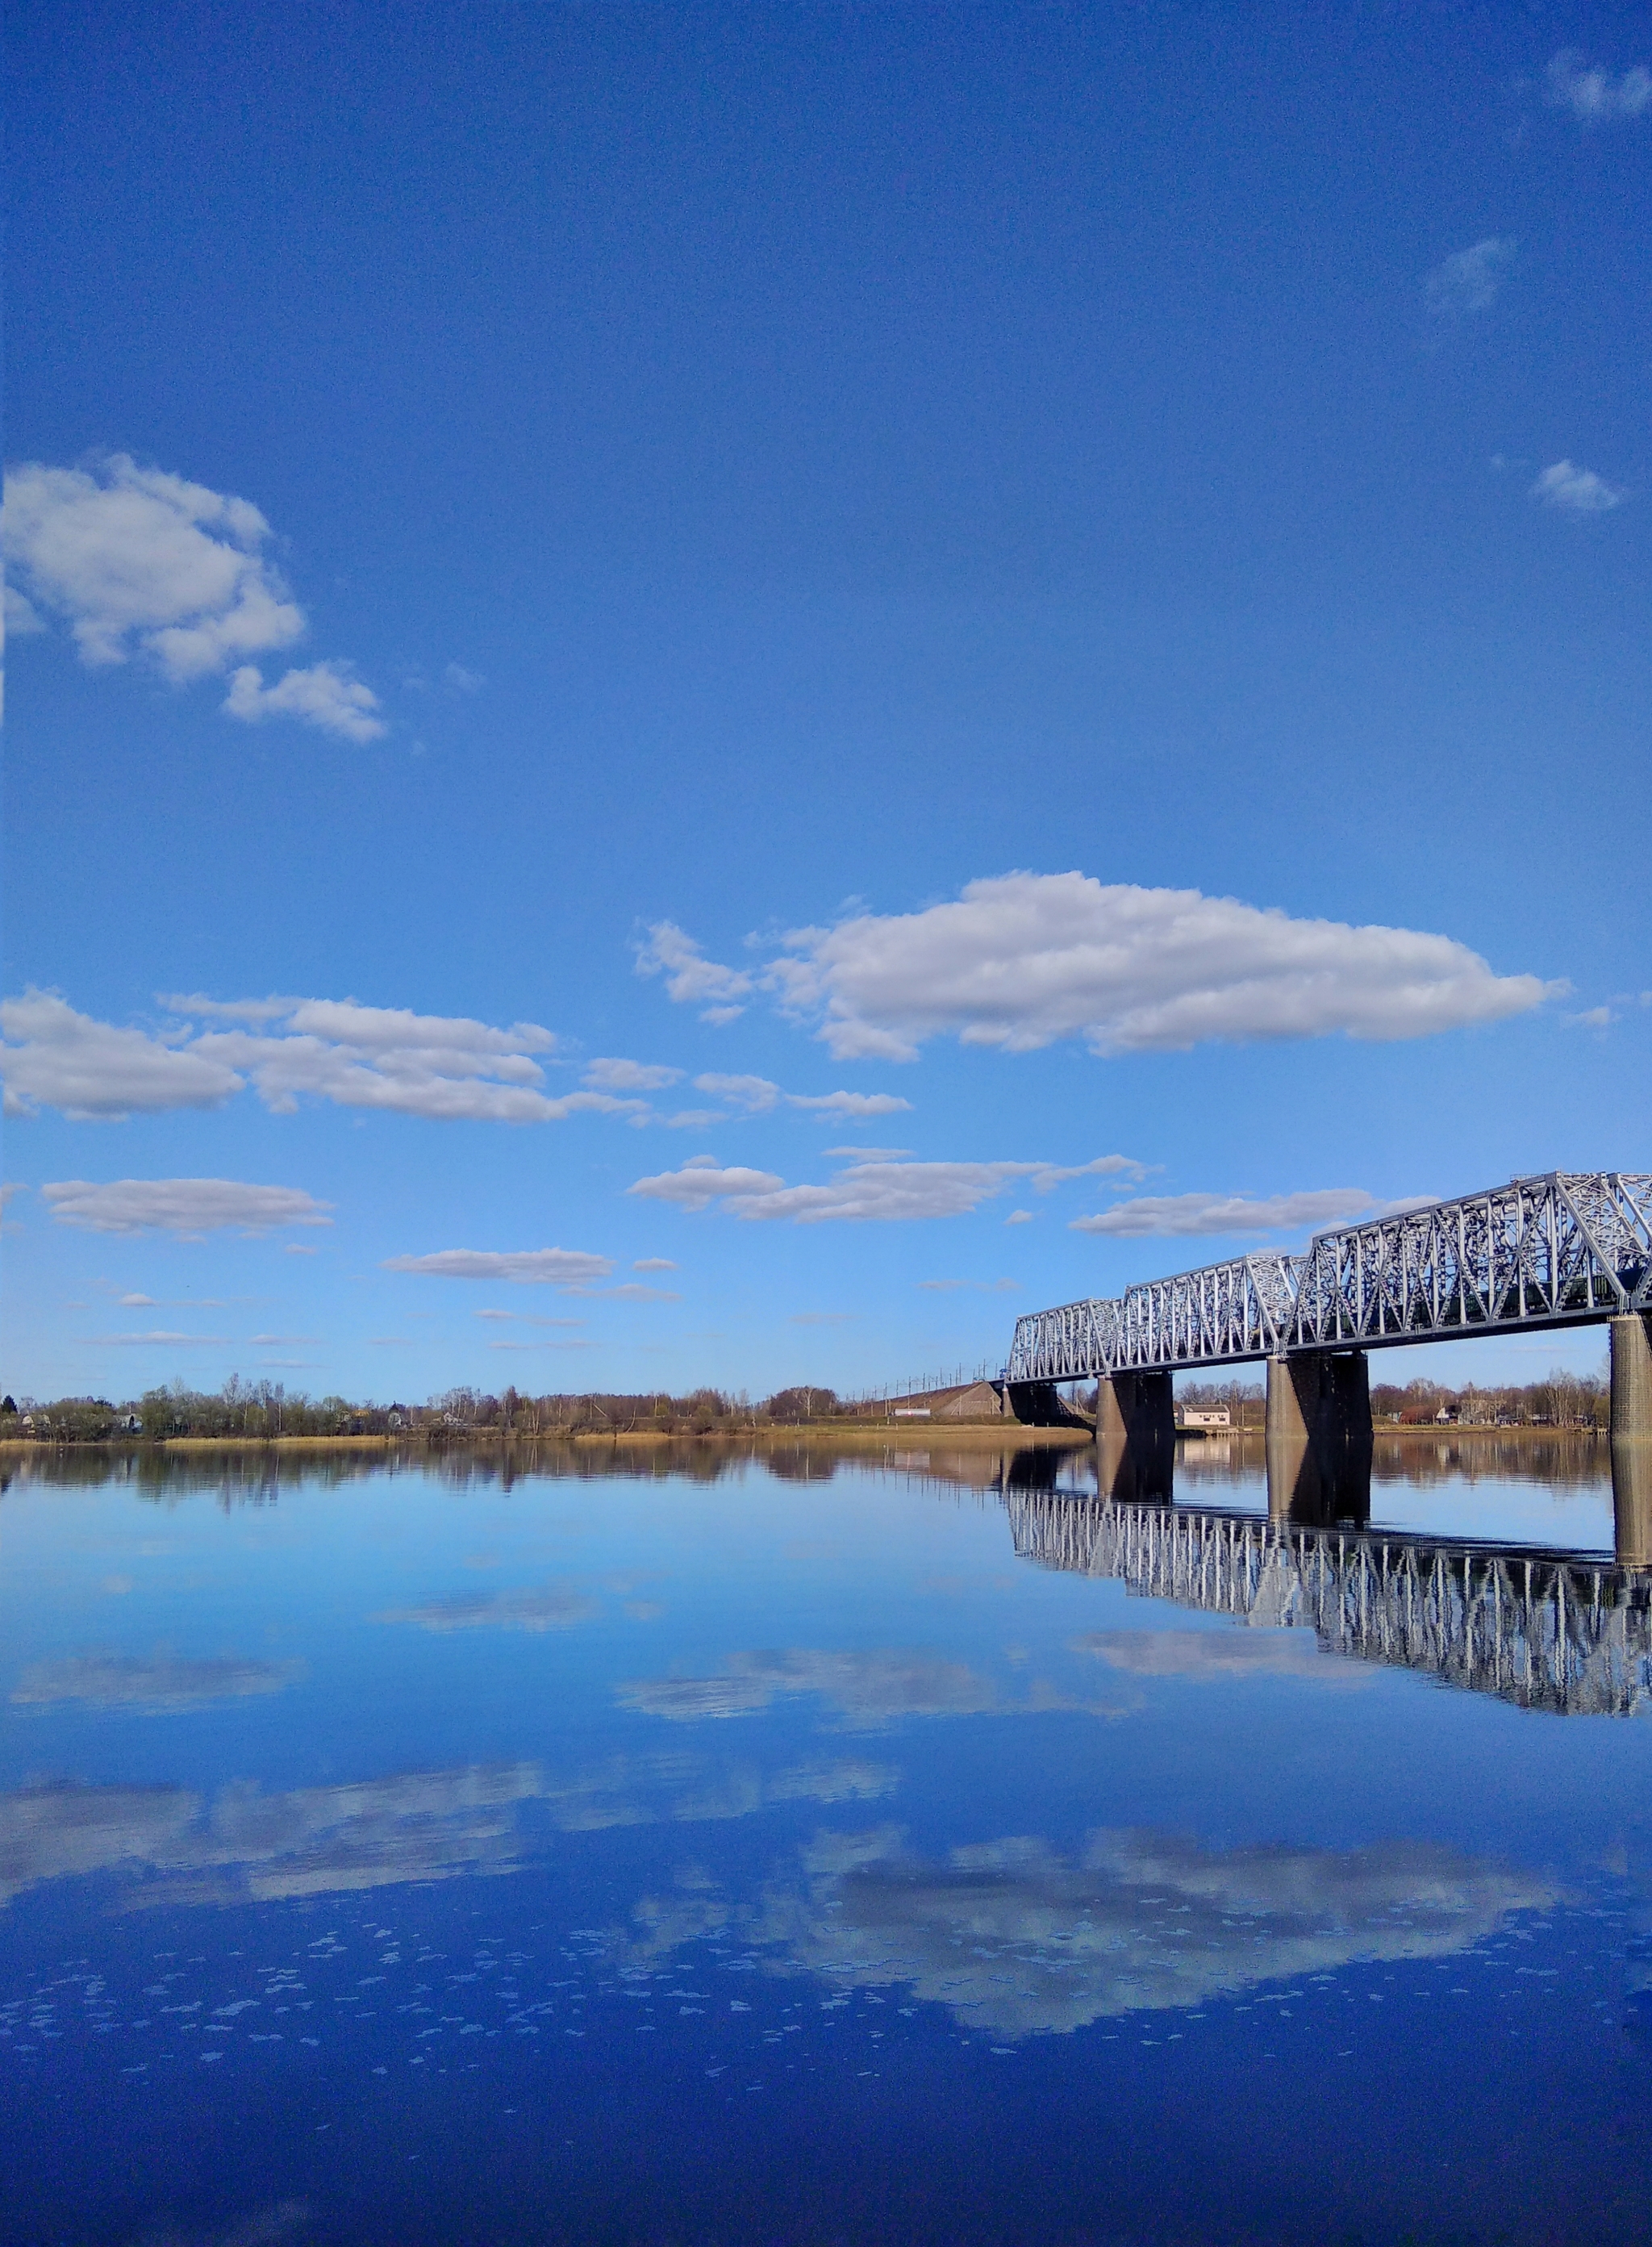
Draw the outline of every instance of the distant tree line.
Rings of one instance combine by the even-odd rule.
[[[1449,1423],[1487,1426],[1607,1427],[1609,1417],[1609,1387],[1603,1374],[1576,1374],[1557,1367],[1542,1380],[1526,1384],[1451,1386],[1420,1376],[1402,1386],[1375,1381],[1369,1390],[1373,1418],[1377,1424],[1417,1425],[1438,1423],[1443,1413]],[[1178,1390],[1178,1404],[1197,1409],[1230,1409],[1235,1426],[1262,1427],[1265,1415],[1265,1390],[1260,1383],[1187,1383]]]
[[[705,1387],[680,1396],[663,1391],[524,1395],[509,1386],[501,1396],[466,1387],[451,1389],[421,1404],[354,1403],[337,1394],[316,1399],[278,1383],[248,1383],[233,1375],[219,1391],[202,1393],[178,1381],[119,1404],[92,1396],[50,1400],[0,1398],[0,1435],[17,1434],[58,1444],[196,1438],[257,1441],[283,1437],[397,1437],[433,1444],[478,1435],[530,1438],[647,1433],[702,1436],[886,1417],[882,1398],[848,1400],[826,1387],[793,1385],[761,1400]],[[1462,1425],[1605,1428],[1609,1416],[1605,1377],[1555,1369],[1541,1381],[1522,1385],[1451,1387],[1419,1377],[1402,1387],[1374,1382],[1370,1398],[1376,1424],[1421,1425],[1444,1420]],[[1234,1427],[1260,1430],[1266,1412],[1263,1384],[1236,1380],[1184,1383],[1178,1404],[1200,1409],[1229,1409]],[[1095,1410],[1096,1391],[1081,1388],[1072,1400],[1082,1409]]]
[[[431,1443],[479,1434],[529,1438],[610,1434],[707,1435],[872,1416],[872,1407],[846,1404],[829,1387],[788,1387],[761,1401],[705,1387],[681,1397],[665,1392],[522,1395],[511,1386],[501,1397],[461,1386],[432,1397],[424,1404],[355,1403],[336,1394],[315,1399],[277,1383],[249,1383],[234,1376],[216,1393],[195,1390],[180,1381],[119,1404],[96,1396],[0,1401],[0,1434],[15,1433],[58,1444],[187,1438],[258,1440],[283,1437],[404,1436]]]

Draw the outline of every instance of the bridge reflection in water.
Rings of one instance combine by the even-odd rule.
[[[1274,1520],[1027,1488],[1007,1478],[1000,1489],[1018,1554],[1054,1568],[1123,1581],[1133,1594],[1221,1615],[1260,1629],[1312,1628],[1325,1654],[1418,1670],[1444,1684],[1553,1713],[1628,1715],[1652,1691],[1652,1574],[1598,1558],[1389,1532],[1306,1527]]]
[[[1374,1446],[1369,1432],[1333,1425],[1328,1433],[1304,1444],[1269,1439],[1263,1447],[1270,1518],[1283,1526],[1364,1529],[1370,1522]],[[1194,1465],[1203,1445],[1110,1438],[1104,1433],[1095,1446],[1096,1474],[1101,1494],[1121,1502],[1172,1501],[1177,1472]],[[1614,1437],[1607,1446],[1613,1490],[1615,1558],[1621,1567],[1652,1569],[1652,1440]]]

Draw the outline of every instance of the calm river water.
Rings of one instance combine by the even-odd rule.
[[[34,2243],[636,2243],[1633,2242],[1652,2233],[1652,1733],[1643,1583],[1614,1569],[1607,1461],[1587,1449],[1460,1451],[1444,1442],[1379,1460],[1369,1535],[1270,1531],[1259,1460],[1211,1444],[1178,1465],[1175,1508],[1101,1505],[1090,1453],[903,1451],[876,1462],[824,1454],[454,1463],[39,1460],[0,1471],[0,2238]]]

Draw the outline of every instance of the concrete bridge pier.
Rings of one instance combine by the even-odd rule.
[[[1630,1313],[1610,1320],[1610,1428],[1613,1439],[1652,1440],[1652,1315]]]
[[[1267,1366],[1266,1438],[1270,1515],[1277,1520],[1322,1526],[1339,1521],[1369,1522],[1373,1443],[1368,1359],[1362,1351],[1314,1351],[1271,1358]]]
[[[1171,1374],[1166,1371],[1124,1373],[1099,1379],[1096,1414],[1097,1468],[1102,1495],[1123,1501],[1172,1498],[1176,1436]]]
[[[1652,1569],[1652,1327],[1645,1315],[1630,1314],[1610,1322],[1610,1442],[1616,1558],[1622,1567]]]

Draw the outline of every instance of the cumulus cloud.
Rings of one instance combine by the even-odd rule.
[[[904,1098],[888,1094],[867,1094],[844,1090],[817,1096],[787,1095],[789,1104],[800,1110],[816,1112],[822,1121],[858,1120],[910,1111],[912,1104]]]
[[[765,1113],[775,1106],[781,1095],[778,1085],[758,1076],[705,1073],[694,1078],[695,1088],[749,1114]]]
[[[1330,1225],[1355,1218],[1376,1208],[1373,1197],[1361,1189],[1346,1188],[1305,1192],[1265,1198],[1193,1192],[1172,1196],[1140,1197],[1121,1203],[1107,1212],[1072,1220],[1072,1229],[1099,1235],[1126,1238],[1164,1238],[1268,1233]]]
[[[1444,935],[1303,919],[1196,891],[1102,884],[1075,871],[1048,876],[1019,872],[971,883],[957,900],[904,915],[858,914],[832,927],[795,930],[761,979],[795,1018],[811,1021],[836,1057],[913,1060],[925,1040],[941,1035],[1018,1053],[1080,1036],[1098,1054],[1186,1049],[1202,1042],[1310,1037],[1337,1032],[1364,1039],[1404,1039],[1504,1018],[1537,1006],[1553,988],[1533,975],[1498,976],[1477,953]]]
[[[628,1681],[615,1689],[621,1706],[679,1723],[727,1718],[760,1711],[778,1698],[817,1694],[851,1727],[877,1727],[898,1718],[980,1713],[998,1706],[994,1684],[963,1664],[921,1650],[794,1650],[734,1655],[719,1672],[705,1677]]]
[[[1643,65],[1632,65],[1615,79],[1601,66],[1592,65],[1580,50],[1564,49],[1553,56],[1546,71],[1546,97],[1551,105],[1567,109],[1581,123],[1593,124],[1641,116],[1652,107],[1652,73]]]
[[[413,1114],[439,1120],[479,1120],[523,1123],[558,1120],[581,1110],[629,1112],[631,1104],[590,1089],[551,1098],[543,1092],[543,1071],[535,1056],[553,1050],[555,1036],[538,1024],[520,1022],[499,1028],[469,1018],[447,1018],[342,1001],[307,999],[285,1001],[274,1018],[263,1009],[251,1028],[208,1029],[195,1035],[189,1050],[221,1059],[243,1072],[275,1113],[293,1113],[304,1097],[324,1099],[340,1105]]]
[[[748,1200],[782,1190],[785,1183],[778,1175],[743,1166],[720,1166],[713,1156],[692,1157],[680,1170],[637,1180],[627,1191],[634,1195],[672,1202],[687,1210],[705,1210],[720,1199]]]
[[[66,625],[85,664],[103,667],[139,657],[178,686],[235,668],[226,711],[241,719],[289,714],[358,741],[383,733],[376,697],[338,663],[289,672],[268,689],[253,659],[291,645],[307,629],[304,613],[267,554],[271,526],[252,503],[114,454],[73,469],[24,462],[5,476],[4,538],[8,568],[24,613],[38,625],[43,614]]]
[[[223,1700],[267,1695],[281,1691],[304,1674],[303,1663],[239,1658],[188,1659],[162,1653],[146,1658],[92,1651],[34,1664],[24,1671],[10,1698],[17,1705],[44,1706],[70,1703],[109,1709],[123,1708],[141,1713],[172,1713]]]
[[[170,1179],[120,1179],[102,1184],[76,1180],[44,1184],[41,1192],[57,1221],[103,1233],[128,1233],[155,1230],[193,1235],[232,1226],[253,1233],[290,1226],[330,1226],[331,1204],[317,1201],[306,1192],[294,1188],[213,1178]]]
[[[652,1257],[633,1260],[632,1269],[640,1272],[676,1271],[679,1267],[672,1260],[658,1257]]]
[[[290,669],[275,684],[267,687],[256,666],[240,666],[232,675],[229,692],[222,706],[225,714],[251,723],[271,717],[288,716],[360,743],[383,736],[387,727],[379,714],[379,698],[341,662],[322,662],[303,669]]]
[[[1039,1192],[1080,1176],[1110,1173],[1140,1174],[1140,1166],[1129,1158],[1109,1155],[1083,1165],[1062,1166],[1034,1162],[929,1162],[859,1161],[846,1166],[829,1184],[788,1186],[777,1174],[737,1166],[722,1166],[711,1155],[693,1158],[679,1170],[638,1179],[627,1191],[642,1198],[665,1200],[695,1212],[719,1204],[742,1219],[797,1221],[901,1221],[969,1214],[1017,1179],[1029,1179]]]
[[[58,994],[31,987],[19,998],[0,1001],[0,1069],[4,1078],[6,1114],[21,1117],[49,1105],[76,1119],[117,1119],[131,1115],[217,1106],[244,1087],[245,1080],[227,1063],[138,1030],[106,1024],[73,1010]]]
[[[1425,284],[1430,307],[1438,314],[1450,316],[1478,313],[1490,309],[1516,256],[1517,243],[1511,238],[1488,237],[1445,258],[1429,273]]]
[[[609,1277],[613,1269],[613,1260],[592,1253],[553,1247],[530,1251],[495,1252],[454,1249],[418,1256],[406,1255],[386,1260],[382,1268],[396,1272],[469,1280],[550,1285],[566,1290],[582,1289],[593,1281]]]
[[[1627,495],[1623,490],[1612,486],[1594,472],[1576,467],[1570,460],[1562,460],[1544,469],[1532,486],[1532,496],[1565,513],[1583,516],[1599,515],[1618,507]]]
[[[79,1118],[104,1118],[218,1105],[251,1085],[272,1113],[292,1114],[307,1100],[433,1119],[533,1124],[562,1120],[580,1111],[629,1117],[645,1110],[646,1102],[593,1088],[552,1096],[539,1059],[556,1046],[553,1033],[530,1021],[497,1028],[470,1018],[438,1016],[344,1000],[285,998],[218,1001],[195,995],[165,996],[158,1002],[173,1019],[158,1032],[111,1025],[79,1014],[57,994],[32,990],[0,1004],[0,1061],[9,1113],[21,1115],[47,1104]]]
[[[643,1093],[666,1088],[680,1080],[683,1071],[668,1066],[645,1064],[621,1057],[597,1057],[590,1062],[583,1076],[586,1087],[610,1092]]]
[[[540,1634],[585,1622],[600,1612],[597,1604],[569,1585],[552,1585],[541,1588],[508,1590],[491,1595],[454,1594],[419,1605],[386,1610],[374,1619],[383,1623],[410,1624],[429,1632],[444,1635],[462,1629],[495,1629]]]
[[[652,925],[637,954],[637,973],[645,976],[665,975],[668,994],[674,1002],[695,1005],[701,1009],[701,1019],[717,1026],[737,1018],[754,986],[751,976],[707,959],[700,946],[674,923],[663,920]]]
[[[1519,1913],[1545,1909],[1556,1900],[1549,1882],[1425,1843],[1400,1842],[1344,1853],[1276,1846],[1219,1850],[1179,1835],[1150,1832],[1096,1833],[1077,1863],[1062,1858],[1036,1837],[1012,1837],[960,1848],[939,1863],[907,1855],[898,1833],[886,1828],[866,1835],[832,1834],[805,1854],[802,1891],[771,1890],[764,1932],[798,1967],[845,1985],[905,1985],[974,2029],[1008,2038],[1071,2032],[1102,2018],[1184,2007],[1269,1982],[1336,1970],[1354,1962],[1445,1957],[1465,1951]]]

